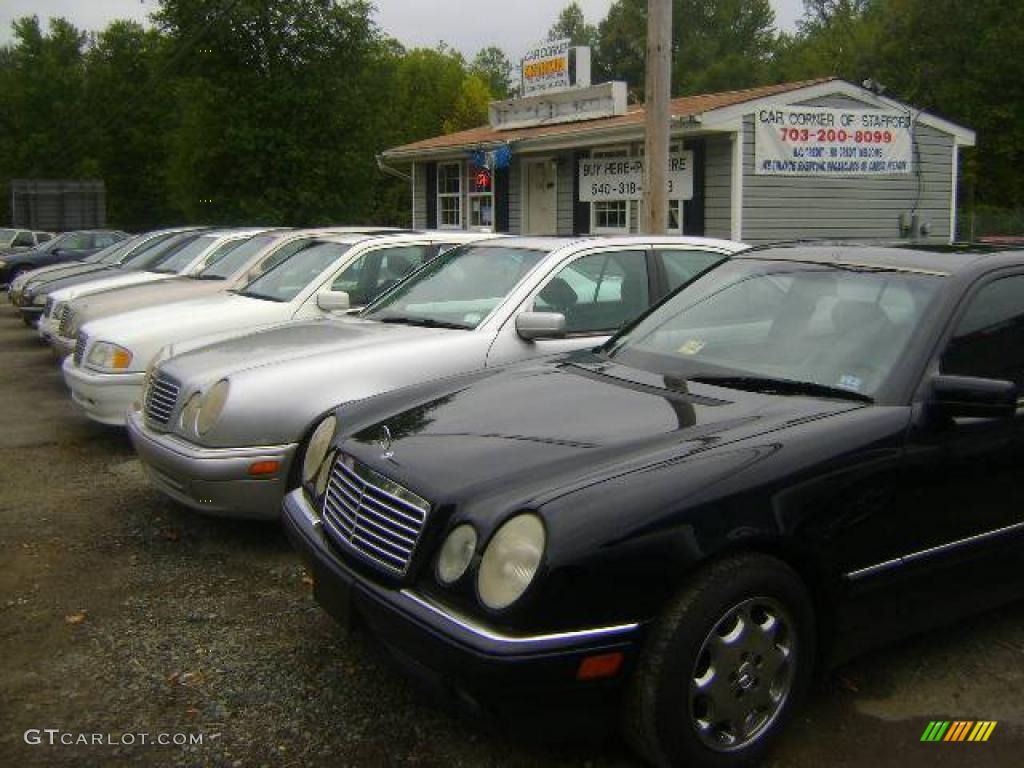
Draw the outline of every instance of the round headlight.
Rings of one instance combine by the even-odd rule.
[[[437,577],[442,584],[449,585],[455,582],[462,577],[469,565],[476,550],[477,540],[477,534],[474,528],[468,524],[463,524],[453,529],[444,542],[437,559],[436,570]]]
[[[201,397],[199,393],[194,393],[186,403],[181,412],[179,423],[182,430],[186,432],[190,432],[195,429],[196,419],[201,401]]]
[[[491,539],[484,552],[478,572],[477,588],[480,599],[487,607],[496,610],[506,608],[522,596],[531,583],[542,561],[545,545],[545,531],[542,521],[535,514],[521,514],[505,523]]]
[[[315,491],[318,496],[323,496],[327,488],[335,456],[335,452],[331,451],[325,458],[316,477]]]
[[[302,474],[303,483],[311,483],[322,465],[335,435],[337,426],[337,418],[332,414],[323,419],[313,432],[308,443],[303,463]]]
[[[47,300],[46,294],[38,294],[33,297],[32,302],[33,306],[44,306]]]
[[[215,384],[202,398],[200,403],[196,421],[197,432],[201,435],[206,434],[214,425],[221,415],[228,396],[229,384],[225,378]]]

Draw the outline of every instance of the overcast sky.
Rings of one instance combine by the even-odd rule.
[[[471,58],[482,47],[496,43],[514,60],[535,42],[543,39],[565,2],[561,0],[376,0],[378,22],[385,31],[409,47],[420,46],[432,47],[442,40]],[[102,29],[111,19],[130,17],[143,22],[158,4],[153,0],[0,0],[0,43],[11,40],[11,20],[24,15],[37,14],[43,21],[52,16],[64,16],[78,27],[91,30]],[[780,29],[792,30],[802,11],[802,0],[771,0]],[[603,18],[612,0],[579,0],[588,21],[594,24]]]

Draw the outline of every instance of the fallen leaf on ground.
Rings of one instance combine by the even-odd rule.
[[[77,625],[83,623],[87,617],[87,611],[81,611],[76,613],[65,616],[65,622],[70,625]]]

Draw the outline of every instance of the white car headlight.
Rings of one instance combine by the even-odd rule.
[[[199,404],[196,419],[196,429],[199,435],[205,435],[214,425],[221,415],[228,396],[229,388],[228,380],[222,379],[215,384],[202,398]]]
[[[533,581],[543,559],[546,537],[544,525],[536,514],[526,513],[512,518],[498,529],[486,547],[480,565],[477,578],[478,595],[485,606],[494,610],[506,608],[519,599]]]
[[[32,306],[44,306],[46,302],[47,298],[46,294],[40,294],[33,296],[32,301]]]
[[[438,557],[436,565],[436,574],[440,582],[445,585],[452,584],[462,577],[469,566],[476,549],[478,537],[474,528],[468,524],[461,524],[451,531],[445,540]]]
[[[332,414],[323,419],[313,432],[309,440],[303,462],[302,479],[304,483],[311,483],[321,469],[337,429],[337,418]]]
[[[196,419],[201,400],[201,395],[197,392],[191,396],[182,409],[179,419],[179,424],[182,430],[187,433],[195,432],[196,426]]]
[[[125,370],[130,366],[133,355],[128,349],[112,343],[100,341],[93,344],[90,349],[87,359],[87,364],[91,367],[104,370],[119,371]]]

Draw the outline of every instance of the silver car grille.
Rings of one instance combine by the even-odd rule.
[[[69,338],[71,324],[73,317],[73,312],[69,304],[65,304],[61,311],[59,320],[57,334],[63,338]]]
[[[88,343],[88,338],[86,334],[80,333],[77,339],[73,354],[74,364],[81,367]]]
[[[430,510],[429,502],[347,456],[341,455],[334,462],[325,497],[323,512],[327,531],[338,544],[394,575],[405,576]]]
[[[168,423],[176,405],[180,389],[180,384],[170,377],[157,373],[151,380],[144,395],[146,418],[155,424],[164,425]]]

